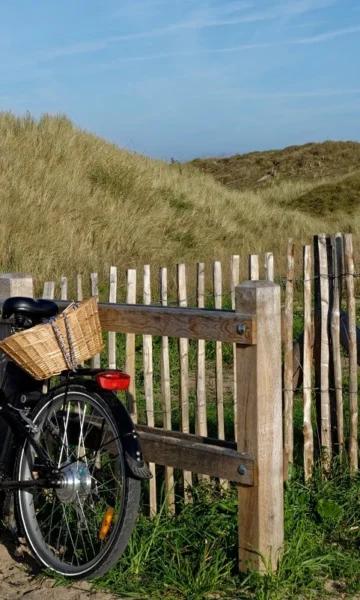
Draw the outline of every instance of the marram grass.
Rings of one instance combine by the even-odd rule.
[[[0,251],[2,271],[20,271],[32,273],[38,280],[57,279],[63,274],[73,277],[76,271],[87,275],[96,270],[102,278],[111,264],[124,268],[148,264],[169,266],[181,261],[190,262],[228,259],[231,253],[241,253],[245,266],[247,253],[274,251],[277,272],[281,270],[284,263],[287,238],[291,236],[300,242],[309,241],[311,235],[320,231],[359,231],[360,210],[335,212],[325,218],[302,211],[295,200],[305,193],[310,193],[316,183],[286,180],[271,188],[255,191],[231,190],[190,166],[171,165],[123,150],[75,127],[67,118],[44,116],[38,121],[29,117],[19,118],[9,113],[0,113]]]

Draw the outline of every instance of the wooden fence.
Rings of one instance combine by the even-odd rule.
[[[291,239],[287,247],[287,271],[283,276],[274,274],[274,258],[272,253],[248,256],[248,280],[275,280],[281,284],[282,302],[284,449],[284,478],[288,477],[294,463],[299,463],[299,456],[294,456],[294,414],[300,411],[303,424],[303,467],[306,481],[312,476],[316,458],[321,458],[324,471],[328,471],[333,459],[348,460],[351,471],[356,472],[358,468],[357,426],[358,420],[357,397],[357,348],[355,278],[359,275],[355,272],[351,234],[338,234],[331,236],[319,235],[314,238],[313,245],[296,248]],[[134,330],[126,334],[125,356],[118,357],[115,333],[109,332],[107,357],[103,358],[110,367],[121,366],[130,374],[132,382],[128,400],[133,419],[151,426],[160,424],[169,431],[180,423],[183,433],[195,432],[201,436],[208,436],[209,406],[216,405],[216,430],[210,428],[219,440],[237,438],[237,384],[235,343],[225,349],[225,362],[223,340],[217,339],[210,358],[205,336],[191,348],[186,336],[180,337],[176,365],[171,358],[171,340],[166,336],[161,337],[161,351],[153,355],[154,340],[150,334],[143,335],[141,348],[135,337],[142,329],[135,326],[139,322],[137,313],[134,318]],[[206,268],[203,262],[196,265],[196,284],[189,286],[188,270],[183,263],[176,266],[176,296],[172,295],[172,303],[182,307],[189,306],[222,308],[224,301],[228,308],[235,309],[235,287],[239,283],[240,255],[233,255],[229,261],[227,281],[223,279],[224,266],[218,260]],[[145,305],[154,302],[163,307],[168,306],[168,269],[162,267],[158,273],[158,286],[151,285],[150,266],[146,265],[140,278],[134,268],[126,272],[126,302],[133,304],[140,299]],[[76,276],[76,297],[82,299],[83,285],[87,285],[88,292],[98,296],[98,276],[93,272],[89,278]],[[174,469],[165,468],[166,501],[170,510],[174,510]],[[112,303],[117,301],[118,270],[112,265],[109,276],[107,300]],[[150,511],[155,513],[159,497],[154,477],[150,497]],[[54,298],[58,291],[54,282],[44,282],[43,297]],[[62,276],[60,283],[61,299],[67,299],[67,278]],[[184,472],[184,488],[192,483],[192,473]],[[206,286],[205,273],[211,271],[211,284]],[[145,399],[145,411],[138,410],[141,399]],[[197,291],[190,298],[187,293],[188,286]],[[142,352],[143,364],[136,360],[136,353]],[[100,357],[95,357],[92,365],[99,366]],[[140,368],[144,378],[136,377]],[[142,296],[137,291],[137,285],[142,289]],[[154,475],[156,466],[150,465]],[[344,409],[349,418],[344,420]],[[234,413],[230,419],[229,407]],[[174,412],[178,421],[173,423]],[[180,384],[174,387],[174,380]]]
[[[119,272],[111,266],[104,299],[104,286],[96,273],[75,276],[76,296],[79,300],[90,293],[99,297],[102,327],[107,332],[107,353],[93,358],[93,366],[123,367],[131,376],[132,383],[127,398],[129,409],[139,431],[153,476],[149,489],[149,514],[157,512],[163,480],[168,509],[174,512],[178,490],[189,502],[191,486],[195,479],[215,477],[224,485],[231,480],[239,485],[240,565],[262,569],[265,561],[275,567],[283,539],[283,479],[291,476],[293,468],[301,464],[306,481],[310,479],[317,461],[327,474],[335,460],[342,466],[348,462],[352,473],[358,471],[357,346],[355,278],[359,275],[354,270],[352,235],[316,236],[312,246],[297,248],[290,239],[287,248],[287,271],[283,276],[275,274],[273,254],[253,255],[248,258],[249,282],[239,285],[240,256],[232,256],[227,270],[218,260],[211,267],[211,286],[205,284],[209,267],[201,263],[196,264],[196,285],[190,287],[185,264],[176,265],[176,297],[168,291],[168,270],[161,267],[153,285],[150,267],[145,265],[141,278],[133,268],[124,273],[126,285],[125,303],[119,304]],[[59,286],[49,281],[43,285],[43,297],[69,299],[69,280],[63,275]],[[196,294],[188,295],[188,288],[196,289]],[[223,276],[225,270],[230,274],[225,281]]]

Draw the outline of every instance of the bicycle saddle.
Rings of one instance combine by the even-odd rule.
[[[11,297],[4,301],[2,309],[2,319],[8,319],[14,315],[15,317],[22,316],[38,320],[45,319],[55,316],[58,312],[58,306],[52,301],[43,299],[35,300],[31,298],[23,297]]]

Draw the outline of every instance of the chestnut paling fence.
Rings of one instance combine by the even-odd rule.
[[[201,442],[208,443],[208,436],[217,438],[228,449],[217,481],[226,486],[230,480],[239,482],[240,565],[250,562],[253,567],[261,569],[262,561],[254,556],[254,549],[275,566],[282,542],[283,478],[287,479],[298,465],[303,468],[306,481],[310,480],[317,464],[328,474],[334,461],[349,468],[353,474],[358,471],[358,363],[356,315],[356,281],[351,234],[316,235],[311,246],[297,247],[290,239],[287,248],[287,270],[280,275],[274,272],[274,256],[269,252],[263,256],[252,255],[246,259],[250,283],[239,285],[240,269],[245,267],[239,255],[232,255],[228,266],[217,261],[210,265],[198,262],[195,269],[179,263],[174,269],[144,267],[141,273],[132,268],[125,271],[111,265],[108,282],[99,281],[97,273],[76,275],[75,283],[63,275],[60,282],[44,282],[43,297],[69,299],[68,286],[70,282],[78,300],[89,294],[98,296],[107,344],[105,355],[93,357],[92,365],[124,368],[132,377],[127,399],[129,410],[145,442],[155,427],[174,432],[171,439],[158,439],[152,449],[150,468],[153,474],[149,487],[149,506],[151,515],[157,512],[163,481],[168,510],[175,511],[177,491],[184,495],[185,501],[191,501],[191,484],[197,479],[209,479],[215,472],[210,466],[210,454],[203,462],[187,461],[184,453],[179,461],[182,471],[174,471],[174,453],[184,451],[201,456]],[[239,317],[237,336],[211,331],[216,325],[216,313],[224,322],[234,314]],[[240,458],[230,454],[237,451],[247,454],[238,466],[240,475],[237,480],[224,465]],[[131,308],[129,321],[124,306],[142,304],[137,314]],[[180,307],[177,313],[166,312],[169,305]],[[107,316],[113,304],[117,316]],[[244,330],[250,326],[250,338],[244,338]],[[126,315],[120,325],[117,319],[120,314]],[[281,309],[276,294],[281,290]],[[201,310],[191,312],[194,305]],[[214,309],[204,313],[204,307]]]
[[[339,456],[348,460],[352,471],[358,470],[357,409],[357,342],[355,281],[360,275],[354,268],[352,235],[339,233],[330,237],[324,234],[314,237],[313,244],[297,248],[293,241],[289,240],[287,250],[287,272],[282,276],[274,276],[274,255],[268,251],[264,256],[250,255],[247,259],[249,280],[263,279],[280,283],[282,292],[283,395],[284,417],[284,477],[294,463],[294,403],[302,404],[303,420],[303,463],[305,479],[312,477],[315,459],[320,453],[324,470],[329,470],[332,458]],[[212,420],[211,433],[221,440],[227,438],[236,441],[236,359],[235,344],[226,346],[220,341],[214,343],[201,340],[192,343],[186,338],[179,338],[177,351],[170,347],[168,337],[162,337],[155,355],[153,335],[143,335],[141,344],[133,332],[126,334],[122,345],[116,339],[121,335],[109,331],[106,350],[101,363],[111,368],[120,367],[131,375],[131,386],[127,397],[134,422],[171,429],[176,425],[185,433],[193,432],[206,437],[208,433],[209,406]],[[186,264],[178,264],[171,275],[176,281],[176,297],[168,298],[168,270],[165,266],[155,271],[146,264],[140,273],[135,269],[123,270],[125,298],[120,298],[117,291],[120,269],[111,265],[106,289],[108,302],[124,301],[131,304],[141,301],[145,304],[191,306],[235,309],[235,287],[239,284],[240,255],[232,255],[230,259],[226,282],[223,277],[224,265],[218,260],[209,265],[196,263],[196,285],[191,285],[192,295],[187,295],[188,281]],[[88,276],[76,275],[76,299],[81,300],[85,292],[99,297],[99,284],[97,272]],[[68,278],[63,276],[58,284],[50,280],[43,284],[43,298],[68,300]],[[172,468],[166,468],[165,479],[169,509],[174,510],[174,477]],[[154,513],[157,505],[154,480],[149,509]],[[184,472],[184,484],[192,484],[192,473]],[[100,355],[92,360],[93,366],[100,367]],[[302,256],[295,269],[295,250]],[[136,353],[142,354],[142,360],[136,360]],[[213,427],[216,415],[216,433]],[[171,418],[176,414],[175,425]],[[194,277],[194,265],[190,273]]]

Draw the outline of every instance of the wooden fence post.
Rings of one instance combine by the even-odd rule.
[[[282,386],[281,377],[281,319],[280,286],[271,282],[253,281],[244,283],[236,288],[236,311],[253,316],[256,320],[257,342],[254,346],[237,345],[237,394],[238,416],[238,452],[248,452],[255,460],[256,481],[253,487],[239,487],[239,553],[240,569],[244,571],[251,569],[262,571],[276,568],[283,543],[284,531],[283,494]]]

